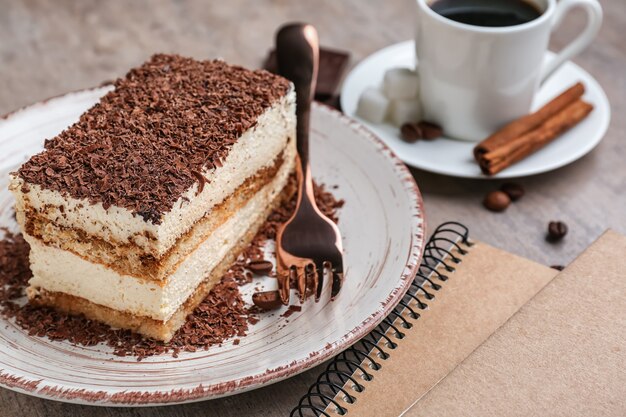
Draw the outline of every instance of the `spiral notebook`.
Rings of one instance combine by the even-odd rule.
[[[622,303],[612,303],[612,312],[601,317],[615,317],[610,326],[596,326],[601,341],[608,338],[612,344],[603,354],[597,340],[579,334],[584,326],[551,311],[559,302],[572,305],[571,310],[579,320],[595,323],[589,316],[597,313],[585,307],[580,292],[592,294],[594,284],[588,280],[594,270],[603,277],[620,275],[598,267],[604,256],[619,259],[613,252],[626,252],[626,239],[610,231],[575,262],[552,284],[557,271],[470,239],[466,228],[458,223],[445,223],[436,229],[425,250],[423,262],[411,288],[398,307],[369,335],[331,361],[291,414],[295,416],[323,416],[352,415],[361,417],[457,415],[537,415],[554,414],[553,406],[572,407],[580,398],[569,398],[567,381],[588,382],[584,389],[588,395],[601,387],[592,401],[583,395],[586,406],[577,409],[598,411],[603,415],[626,415],[626,409],[615,401],[626,397],[626,372],[620,378],[609,374],[612,378],[594,387],[593,383],[603,379],[603,368],[610,367],[623,371],[626,349],[618,343],[626,339],[626,317],[624,279],[620,285],[609,280],[598,286],[608,295],[613,285]],[[542,358],[541,354],[559,348],[563,343],[575,345],[577,340],[585,343],[581,349],[597,353],[599,364],[590,370],[569,355],[557,353],[564,366],[577,371],[577,375],[568,375],[567,370],[547,366],[558,363],[554,358]],[[559,386],[546,386],[551,371],[562,375]],[[578,288],[578,293],[570,288],[552,288],[560,283],[576,282],[571,276],[577,273],[581,282],[567,285]],[[532,298],[541,291],[540,295],[551,294],[549,306]],[[529,339],[527,334],[540,334],[546,330],[553,333]],[[538,367],[534,362],[539,358],[550,362]],[[578,332],[569,333],[562,328],[573,326]],[[537,351],[530,355],[525,346],[532,346]],[[562,415],[578,415],[571,409]],[[536,316],[524,319],[529,310]],[[554,319],[544,326],[544,317]],[[540,303],[540,307],[533,310],[534,303]]]

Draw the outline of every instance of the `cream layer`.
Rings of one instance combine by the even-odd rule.
[[[179,238],[175,245],[164,255],[160,258],[145,255],[143,249],[132,244],[116,245],[96,237],[87,235],[80,230],[59,226],[44,217],[40,216],[38,212],[27,207],[25,212],[16,212],[17,221],[23,225],[23,232],[40,240],[47,245],[69,251],[92,263],[99,263],[120,273],[146,279],[163,280],[173,272],[177,265],[234,213],[240,209],[262,188],[273,180],[284,160],[282,152],[279,159],[270,167],[264,168],[248,179],[233,193],[220,203],[212,208],[210,214],[197,221],[192,228]]]
[[[85,200],[74,199],[55,191],[44,189],[38,185],[28,184],[28,193],[22,193],[23,180],[15,175],[11,179],[10,188],[16,198],[16,211],[24,210],[27,206],[36,209],[39,213],[58,225],[81,230],[86,233],[116,244],[133,243],[144,249],[146,253],[158,258],[174,245],[177,239],[186,232],[202,217],[210,214],[210,209],[231,194],[248,178],[264,167],[270,166],[286,145],[289,138],[295,138],[295,94],[292,90],[277,102],[258,118],[257,124],[242,135],[232,147],[221,167],[202,172],[208,181],[201,192],[197,194],[199,183],[195,183],[174,205],[172,209],[163,215],[161,224],[154,224],[124,208],[113,206],[105,210],[101,203],[91,204]]]
[[[241,236],[264,215],[265,209],[283,189],[287,183],[289,175],[295,168],[295,140],[290,142],[285,151],[285,160],[274,179],[253,196],[242,209],[238,211],[216,230],[185,259],[171,275],[159,283],[120,274],[102,265],[91,263],[67,251],[45,245],[31,236],[25,234],[25,238],[31,246],[30,259],[33,276],[29,282],[31,295],[40,287],[48,291],[65,293],[83,298],[94,303],[140,316],[145,316],[161,321],[167,321],[194,291],[203,280],[236,245]]]

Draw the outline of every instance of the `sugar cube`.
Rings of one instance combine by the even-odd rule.
[[[419,80],[416,72],[407,68],[393,68],[386,71],[383,80],[383,89],[386,96],[390,99],[403,99],[416,98],[418,94]]]
[[[389,116],[390,121],[395,125],[399,127],[406,123],[415,123],[421,120],[421,108],[419,99],[413,98],[411,99],[397,99],[391,101]]]
[[[379,89],[373,88],[368,88],[362,92],[358,102],[356,114],[360,117],[372,123],[382,123],[388,112],[389,104],[389,100]]]

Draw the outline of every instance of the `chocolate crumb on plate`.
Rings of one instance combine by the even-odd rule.
[[[2,228],[0,231],[4,237],[0,242],[0,306],[4,306],[11,305],[13,300],[17,299],[23,296],[23,288],[27,285],[28,281],[32,276],[29,266],[28,258],[30,249],[29,245],[23,238],[21,234],[14,234],[7,229]]]
[[[300,312],[302,309],[302,307],[297,305],[290,305],[289,308],[280,316],[286,318],[291,316],[294,312]]]

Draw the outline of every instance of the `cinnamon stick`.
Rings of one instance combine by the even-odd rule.
[[[493,175],[501,171],[509,166],[535,152],[575,125],[586,117],[593,109],[592,105],[580,99],[576,100],[546,120],[536,128],[520,136],[510,140],[505,144],[486,153],[479,154],[478,161],[482,171],[488,175]]]
[[[481,155],[492,151],[506,144],[510,141],[536,128],[548,119],[565,108],[583,95],[585,90],[584,85],[578,82],[545,105],[537,111],[531,114],[522,117],[508,124],[478,144],[474,149],[474,156],[478,162]]]

